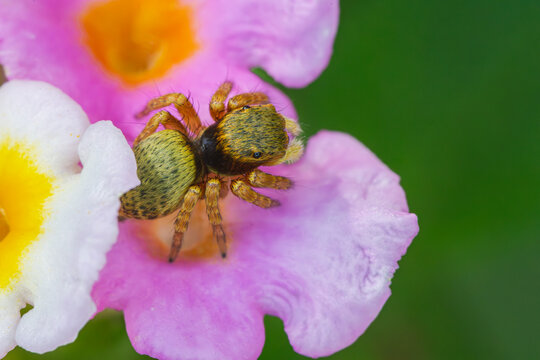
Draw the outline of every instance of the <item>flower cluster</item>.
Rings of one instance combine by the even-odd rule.
[[[137,184],[132,153],[109,123],[97,123],[89,127],[84,114],[63,92],[43,83],[21,82],[14,79],[42,80],[55,85],[79,103],[92,121],[110,119],[132,140],[145,124],[132,118],[150,98],[174,91],[189,95],[204,123],[212,121],[204,107],[219,84],[228,79],[236,84],[235,92],[263,91],[286,117],[297,117],[288,97],[250,72],[253,67],[261,67],[285,86],[304,86],[315,79],[328,64],[338,21],[338,1],[165,0],[157,2],[149,0],[23,0],[4,4],[0,11],[0,60],[9,81],[0,92],[0,131],[6,122],[5,132],[0,133],[0,169],[12,166],[28,167],[29,180],[5,180],[6,173],[0,171],[0,192],[4,180],[30,193],[0,194],[0,236],[6,228],[10,234],[0,242],[0,301],[3,313],[0,322],[0,356],[17,344],[36,352],[47,351],[72,340],[94,311],[111,308],[123,311],[128,334],[136,351],[161,359],[254,359],[260,354],[264,341],[263,315],[268,314],[282,318],[290,341],[297,353],[315,357],[328,355],[351,344],[372,323],[390,294],[389,286],[397,263],[418,231],[416,215],[410,214],[398,177],[359,142],[347,134],[323,131],[309,140],[304,157],[294,165],[273,167],[273,173],[295,179],[294,189],[272,195],[280,200],[281,207],[263,210],[229,196],[222,203],[226,229],[231,239],[228,259],[220,258],[200,208],[195,208],[180,259],[171,265],[161,255],[173,236],[172,217],[149,221],[126,221],[119,224],[118,240],[103,258],[117,236],[118,195]],[[10,200],[36,210],[30,215],[39,220],[31,230],[23,227],[30,219],[13,217]],[[19,309],[27,304],[35,306],[19,320]],[[26,232],[15,239],[19,222]],[[77,143],[83,170],[78,168]]]

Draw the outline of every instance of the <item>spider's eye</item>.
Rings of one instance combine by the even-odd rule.
[[[260,152],[255,152],[254,154],[253,152],[253,157],[256,159],[260,158],[262,155],[262,153]]]
[[[242,107],[242,110],[246,110],[252,108],[250,106],[246,105]]]

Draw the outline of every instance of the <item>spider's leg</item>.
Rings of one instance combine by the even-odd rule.
[[[230,180],[226,180],[222,179],[220,181],[221,189],[220,187],[219,198],[221,199],[225,198],[228,194],[229,192]]]
[[[293,186],[293,182],[289,179],[285,177],[268,174],[260,170],[256,169],[246,175],[246,178],[249,184],[254,187],[269,188],[283,190],[289,189]]]
[[[145,139],[156,131],[157,127],[161,124],[167,129],[172,129],[177,130],[187,135],[187,131],[180,121],[173,116],[168,111],[162,110],[153,115],[144,128],[134,141],[133,146],[135,146],[140,142]]]
[[[268,208],[278,206],[280,205],[279,201],[275,200],[263,195],[256,192],[251,188],[247,182],[241,179],[236,179],[231,182],[231,190],[234,195],[240,198],[257,206],[264,208]]]
[[[224,82],[213,95],[209,107],[210,113],[215,122],[219,122],[226,114],[225,104],[224,103],[228,96],[232,88],[232,82]]]
[[[202,193],[201,185],[194,185],[189,187],[188,191],[184,196],[183,201],[175,221],[175,231],[169,255],[169,262],[173,262],[176,258],[181,248],[184,234],[188,227],[190,217],[193,210]]]
[[[268,103],[268,96],[261,92],[255,92],[251,93],[245,93],[237,95],[229,99],[227,109],[229,112],[247,105],[260,104]]]
[[[226,237],[225,232],[222,225],[222,218],[219,210],[218,203],[219,196],[221,185],[221,181],[216,178],[212,178],[207,181],[205,190],[206,202],[207,215],[211,224],[213,228],[213,232],[222,256],[224,259],[226,256],[227,249],[226,246]]]
[[[180,93],[171,93],[150,100],[146,106],[142,111],[135,115],[138,118],[148,115],[151,111],[165,107],[173,104],[181,115],[186,125],[187,129],[191,131],[196,137],[202,128],[201,122],[193,106],[186,96]]]

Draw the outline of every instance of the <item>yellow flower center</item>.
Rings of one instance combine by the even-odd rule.
[[[95,57],[108,72],[120,78],[125,84],[135,85],[162,77],[173,66],[189,58],[198,48],[192,28],[192,13],[191,8],[184,6],[177,0],[112,0],[105,2],[98,2],[87,9],[80,18],[84,36],[84,41]]]
[[[0,241],[4,239],[8,234],[10,230],[9,225],[7,221],[7,218],[5,214],[5,210],[2,208],[0,208]]]
[[[0,209],[0,268],[0,292],[9,291],[14,283],[21,276],[21,260],[25,250],[36,239],[42,230],[42,225],[46,216],[45,201],[53,192],[53,179],[41,172],[31,154],[37,150],[20,143],[15,143],[3,138],[0,142]]]

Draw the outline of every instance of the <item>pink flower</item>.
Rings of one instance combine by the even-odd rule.
[[[418,230],[416,215],[408,213],[405,195],[399,184],[399,179],[367,149],[350,136],[339,133],[321,132],[310,140],[304,157],[297,164],[270,168],[273,174],[288,176],[296,181],[294,189],[283,192],[273,191],[272,196],[280,199],[282,206],[274,209],[261,209],[230,196],[221,204],[227,233],[232,238],[227,259],[221,259],[213,242],[213,256],[184,255],[173,264],[166,262],[167,248],[156,250],[156,240],[170,241],[172,234],[171,220],[142,224],[130,222],[122,224],[120,238],[109,254],[107,263],[92,294],[99,309],[112,308],[124,311],[128,334],[136,351],[161,359],[255,359],[261,352],[264,341],[263,315],[268,313],[282,318],[291,343],[297,352],[314,357],[329,355],[351,344],[375,318],[390,294],[389,284],[398,262]],[[211,239],[209,225],[204,220],[192,219],[186,238]]]
[[[277,108],[286,108],[289,116],[294,116],[294,111],[288,99],[276,89],[262,82],[249,70],[259,65],[278,81],[287,86],[305,86],[319,75],[329,61],[338,21],[338,1],[283,0],[261,1],[237,0],[110,0],[106,1],[84,0],[22,0],[2,3],[0,10],[0,64],[4,65],[8,79],[27,78],[46,81],[59,87],[77,101],[89,115],[92,121],[104,118],[116,119],[116,123],[134,123],[133,114],[142,108],[149,98],[173,91],[189,94],[196,99],[203,98],[206,102],[197,105],[204,108],[208,102],[201,96],[229,79],[249,90],[261,90],[269,94]],[[141,126],[126,126],[130,137],[136,136]],[[208,123],[210,119],[205,112],[202,121]]]
[[[128,221],[120,225],[120,234],[92,295],[100,310],[108,307],[124,311],[128,333],[136,351],[163,359],[254,359],[260,354],[264,341],[263,315],[269,314],[281,317],[295,351],[312,357],[328,355],[351,344],[372,322],[390,294],[389,285],[398,262],[418,230],[416,215],[410,214],[398,178],[365,147],[346,134],[323,132],[310,139],[304,158],[294,165],[273,167],[268,172],[294,179],[294,190],[268,192],[283,204],[278,208],[262,210],[229,195],[220,205],[230,245],[226,260],[220,258],[206,219],[193,215],[179,259],[171,265],[166,260],[168,243],[172,237],[172,219],[166,218],[150,222]],[[132,138],[145,123],[136,124],[133,115],[151,98],[171,91],[189,94],[205,124],[211,121],[206,108],[212,92],[225,80],[233,80],[237,93],[256,90],[266,92],[275,106],[288,117],[296,115],[286,96],[251,73],[250,68],[258,65],[286,86],[304,86],[318,76],[328,63],[338,18],[338,1],[278,1],[114,0],[102,1],[76,0],[23,0],[3,5],[0,9],[0,60],[9,79],[24,77],[49,81],[65,91],[81,104],[93,120],[111,117]]]

